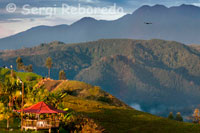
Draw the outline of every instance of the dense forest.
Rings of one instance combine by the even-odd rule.
[[[47,44],[41,44],[38,46],[31,48],[26,48],[18,50],[12,50],[2,51],[0,54],[1,59],[0,63],[6,66],[13,65],[15,67],[17,57],[21,57],[26,65],[32,64],[34,72],[41,74],[45,77],[48,73],[44,63],[47,57],[51,57],[53,62],[51,78],[58,79],[58,73],[62,68],[67,75],[67,78],[74,79],[100,86],[106,91],[110,93],[126,103],[130,105],[138,104],[142,110],[156,114],[165,115],[174,110],[180,110],[185,109],[185,113],[191,113],[194,107],[198,106],[200,99],[200,53],[192,47],[173,41],[156,40],[156,39],[147,41],[143,40],[117,39],[103,39],[98,41],[75,44],[65,44],[61,42],[54,42]]]

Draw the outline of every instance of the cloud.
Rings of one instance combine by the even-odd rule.
[[[10,29],[7,28],[6,25],[0,25],[1,32],[0,33],[0,38],[1,38],[11,35],[9,34],[14,34],[14,30]]]
[[[198,3],[192,3],[192,5],[200,7],[200,2]]]
[[[131,107],[139,111],[142,111],[141,106],[139,104],[135,103],[130,105],[132,106]]]
[[[1,38],[18,33],[26,30],[36,26],[43,25],[53,26],[63,24],[67,24],[69,25],[77,21],[81,18],[86,17],[92,17],[98,20],[114,20],[119,18],[126,14],[123,13],[115,14],[103,14],[99,13],[95,14],[73,14],[75,15],[67,14],[63,15],[58,13],[58,14],[55,15],[50,17],[49,16],[31,15],[23,15],[19,13],[11,14],[7,14],[9,13],[4,14],[0,13],[0,29],[5,33],[1,33],[0,35],[0,39]]]
[[[92,17],[98,20],[113,20],[117,19],[121,17],[127,13],[131,13],[136,9],[145,4],[150,5],[159,4],[163,4],[167,6],[175,6],[183,4],[183,3],[188,4],[192,4],[198,6],[200,6],[200,0],[14,0],[0,0],[0,26],[4,28],[4,34],[2,33],[1,32],[0,37],[4,37],[5,35],[9,35],[25,30],[34,26],[43,25],[50,25],[67,24],[71,24],[76,21],[84,17]],[[84,6],[101,7],[105,7],[112,6],[115,2],[119,8],[119,5],[125,9],[125,13],[109,14],[103,14],[99,13],[93,14],[67,14],[63,15],[59,12],[53,15],[54,16],[42,15],[35,14],[23,15],[21,12],[22,8],[24,4],[28,4],[32,7],[56,7],[59,11],[62,6],[62,2],[72,6],[77,6],[79,2],[81,4]],[[5,11],[6,5],[11,2],[17,4],[17,11],[14,13],[9,13]]]
[[[99,1],[97,0],[78,0],[79,2],[92,3],[99,3]]]

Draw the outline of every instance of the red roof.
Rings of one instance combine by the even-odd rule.
[[[42,101],[43,102],[40,102],[27,108],[23,109],[23,110],[23,112],[28,113],[45,114],[44,113],[46,114],[55,113],[67,113],[64,111],[56,109],[53,107],[49,105]],[[18,110],[17,112],[21,112],[22,110]]]

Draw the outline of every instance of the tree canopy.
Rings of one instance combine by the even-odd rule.
[[[64,70],[61,70],[59,73],[59,80],[66,80],[67,78],[66,79],[66,74]]]
[[[52,66],[53,62],[52,63],[52,58],[50,57],[49,56],[46,60],[45,66],[49,69],[48,74],[49,79],[50,77],[50,70]]]

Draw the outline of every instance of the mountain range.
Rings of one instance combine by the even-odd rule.
[[[200,25],[199,27],[200,19],[200,7],[195,6],[191,5],[184,5],[173,7],[168,8],[162,5],[148,6],[145,5],[136,10],[132,14],[128,14],[118,19],[113,21],[97,20],[93,18],[86,17],[70,25],[46,26],[41,26],[35,27],[23,32],[4,38],[0,39],[0,43],[1,49],[19,49],[25,47],[31,47],[41,43],[48,43],[56,40],[61,41],[65,43],[76,43],[83,42],[92,41],[104,38],[104,39],[115,38],[143,39],[157,39],[172,40],[180,42],[187,44],[199,44],[200,42],[199,33],[200,35]],[[147,24],[145,22],[149,22],[153,24]]]
[[[48,71],[45,67],[45,61],[47,57],[51,57],[53,61],[53,67],[51,71],[51,78],[56,79],[58,78],[58,72],[62,69],[65,71],[68,79],[73,79],[85,82],[102,87],[105,91],[110,93],[131,106],[138,106],[141,110],[155,114],[164,113],[163,111],[170,112],[174,110],[180,110],[184,109],[183,113],[192,113],[193,109],[199,105],[200,97],[200,52],[196,48],[173,41],[167,41],[154,39],[152,40],[142,40],[120,39],[101,39],[101,40],[83,43],[71,44],[67,44],[60,42],[53,42],[45,44],[41,44],[32,48],[26,48],[18,50],[5,50],[0,53],[0,64],[8,66],[12,65],[16,69],[16,60],[19,55],[22,58],[25,65],[33,64],[33,71],[46,77]]]

